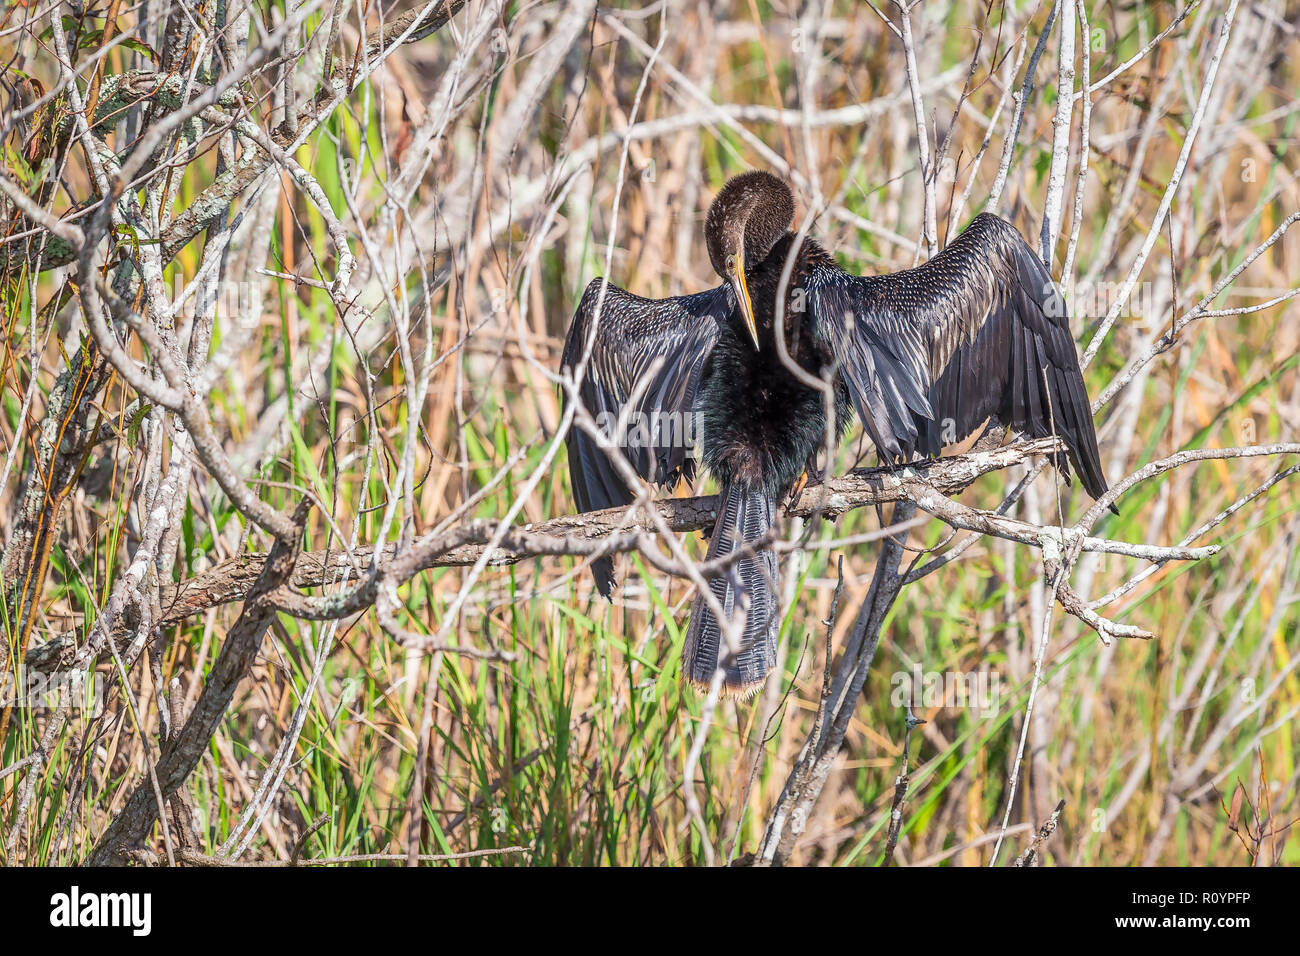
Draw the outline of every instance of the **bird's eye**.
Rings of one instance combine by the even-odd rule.
[[[735,271],[735,256],[729,256],[726,261],[726,267],[728,272],[731,273]]]

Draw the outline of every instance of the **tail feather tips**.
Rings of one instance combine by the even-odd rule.
[[[733,484],[722,491],[722,505],[707,551],[706,562],[741,553],[722,574],[709,580],[710,590],[729,621],[744,615],[737,648],[733,648],[703,594],[696,598],[687,634],[682,664],[684,679],[702,689],[708,690],[720,666],[723,671],[723,692],[729,695],[748,696],[757,691],[775,666],[777,635],[780,619],[777,596],[779,592],[777,556],[770,546],[756,547],[754,543],[762,539],[774,525],[775,502],[764,493]]]

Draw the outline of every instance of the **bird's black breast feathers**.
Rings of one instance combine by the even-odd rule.
[[[792,238],[788,235],[775,245],[766,259],[749,269],[748,279],[760,344],[757,351],[736,316],[724,326],[704,368],[697,407],[700,418],[703,463],[722,485],[738,481],[778,498],[799,478],[809,460],[824,444],[826,423],[823,393],[796,378],[783,362],[776,345],[775,308],[778,285]],[[811,264],[816,261],[821,248],[810,242],[798,252],[787,287],[785,327],[786,347],[792,359],[806,372],[821,378],[830,358],[828,351],[814,339],[802,308],[804,284]],[[837,434],[847,422],[850,406],[842,386],[836,387]]]
[[[798,478],[810,454],[818,448],[825,430],[822,395],[797,381],[771,354],[756,353],[751,343],[724,332],[706,364],[698,405],[700,418],[703,464],[724,484],[736,482],[765,490],[775,498]]]

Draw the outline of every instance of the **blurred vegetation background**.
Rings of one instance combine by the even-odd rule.
[[[421,5],[255,2],[242,19],[196,2],[187,54],[166,69],[208,83],[305,10],[278,57],[241,77],[227,110],[284,139],[306,180],[281,163],[230,197],[226,216],[181,244],[161,273],[183,342],[200,315],[211,319],[211,349],[198,357],[214,429],[235,470],[261,499],[289,511],[306,488],[323,503],[308,522],[307,549],[402,540],[463,516],[535,522],[574,510],[563,452],[550,454],[561,407],[551,370],[580,291],[596,275],[648,297],[697,291],[715,284],[702,243],[703,212],[728,175],[768,167],[792,179],[804,218],[852,272],[897,271],[919,261],[924,185],[898,9],[891,3],[672,0],[643,4],[469,2],[436,34],[403,45],[334,100],[326,62],[355,65],[388,20]],[[367,613],[330,623],[279,615],[187,788],[201,852],[254,860],[394,858],[523,847],[467,864],[699,864],[706,837],[725,862],[752,852],[817,712],[837,558],[843,554],[843,606],[860,605],[880,546],[810,549],[790,557],[780,668],[760,698],[718,706],[692,782],[682,780],[701,702],[679,679],[680,646],[693,589],[626,555],[614,604],[601,600],[581,560],[549,557],[504,568],[435,568],[402,588],[403,626],[490,656],[404,648]],[[1224,545],[1215,558],[1160,567],[1104,610],[1158,637],[1111,644],[1060,612],[1041,634],[1048,600],[1039,552],[990,538],[903,590],[840,756],[790,863],[880,865],[910,704],[917,718],[897,864],[982,865],[992,862],[1040,640],[1048,646],[1002,864],[1021,852],[1061,800],[1065,806],[1043,858],[1054,865],[1297,863],[1300,850],[1286,828],[1296,814],[1300,558],[1296,479],[1284,478],[1194,543]],[[1058,112],[1061,21],[1073,21],[1075,90],[1146,54],[1072,105],[1063,219],[1053,258],[1083,353],[1154,226],[1155,242],[1131,301],[1085,371],[1093,398],[1299,208],[1300,8],[1296,3],[927,0],[909,14],[942,243],[989,203],[1038,246]],[[35,544],[20,535],[45,444],[61,440],[45,414],[88,341],[73,267],[37,268],[4,257],[0,520],[5,539],[7,661],[90,629],[133,560],[150,492],[178,455],[173,423],[113,373],[94,383],[92,429],[52,527]],[[1099,441],[1111,481],[1181,449],[1295,441],[1300,430],[1299,236],[1285,233],[1212,306],[1182,334],[1097,413]],[[76,712],[47,747],[48,712],[16,708],[0,746],[0,833],[5,864],[81,861],[158,756],[162,696],[182,715],[193,703],[240,605],[230,602],[155,631],[125,682],[109,680],[103,713]],[[0,12],[5,176],[55,215],[76,217],[96,193],[92,168],[67,144],[50,12],[60,16],[82,99],[114,95],[107,78],[163,71],[165,15],[156,2],[32,3]],[[1098,532],[1119,540],[1173,545],[1294,462],[1264,457],[1193,464],[1136,487]],[[211,188],[252,149],[209,123],[170,141],[145,185],[140,229],[115,235],[128,256],[214,196]],[[201,468],[183,486],[162,587],[270,546]],[[1029,486],[1015,513],[1049,525],[1087,505],[1048,470]],[[1084,555],[1072,581],[1085,600],[1105,596],[1146,566],[1128,557]],[[133,149],[149,100],[100,121],[112,151]],[[1020,469],[983,478],[962,500],[990,509],[1024,476]],[[321,203],[342,223],[358,263],[343,294],[332,288],[341,258]],[[911,532],[910,547],[946,550],[966,536],[932,520]],[[1155,218],[1194,123],[1199,127],[1164,226]],[[864,508],[826,532],[851,537],[888,519]],[[968,679],[991,690],[982,708],[938,692]],[[1230,7],[1232,28],[1208,98],[1205,79]],[[2,249],[15,250],[26,227],[11,203]],[[1085,185],[1076,204],[1085,99],[1089,105]],[[322,117],[297,143],[293,117],[310,106]],[[705,834],[687,822],[685,786],[698,796]],[[852,441],[836,470],[875,457]],[[1028,93],[1014,148],[1007,137],[1021,92]],[[904,691],[919,671],[935,693]]]

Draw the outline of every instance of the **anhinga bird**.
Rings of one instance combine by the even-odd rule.
[[[589,284],[573,319],[561,360],[569,371],[577,366],[595,329],[590,361],[578,393],[596,419],[608,426],[626,411],[637,439],[625,442],[628,460],[642,478],[664,486],[695,476],[689,432],[671,426],[695,415],[704,465],[720,485],[720,509],[706,555],[713,560],[746,549],[710,587],[727,615],[747,606],[741,650],[733,656],[705,599],[696,597],[685,645],[683,675],[704,687],[722,665],[728,693],[756,691],[775,663],[778,610],[778,562],[766,538],[775,521],[777,502],[798,483],[826,440],[824,393],[799,381],[781,361],[775,338],[777,285],[793,243],[794,196],[784,181],[760,171],[732,178],[716,196],[705,223],[709,261],[724,283],[706,292],[658,300],[641,298],[609,284],[597,319],[602,280]],[[902,462],[964,439],[991,418],[1032,437],[1060,436],[1086,490],[1096,499],[1106,490],[1087,396],[1064,302],[1045,267],[1012,225],[985,212],[935,258],[913,270],[861,278],[842,272],[826,249],[806,238],[795,252],[783,322],[788,353],[801,368],[819,378],[832,376],[838,433],[856,411],[883,461]],[[566,438],[577,505],[585,512],[632,502],[633,497],[597,443],[575,426]],[[593,565],[600,591],[608,598],[613,584],[612,562],[606,557]],[[1068,478],[1065,458],[1055,462]]]

